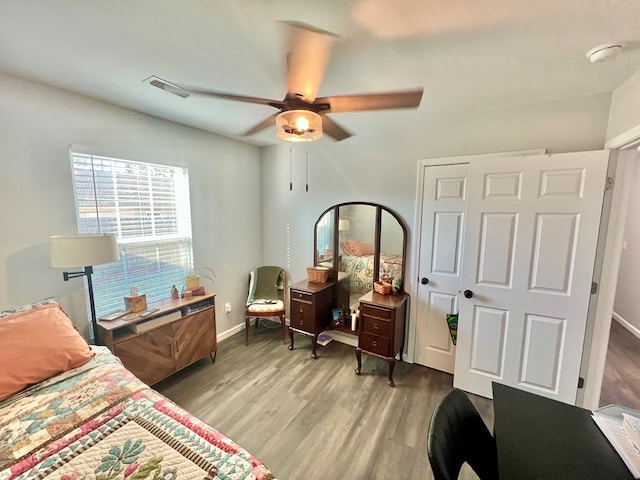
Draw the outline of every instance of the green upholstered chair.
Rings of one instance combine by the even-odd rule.
[[[286,275],[283,268],[276,266],[262,266],[257,268],[249,273],[249,290],[246,304],[245,319],[245,345],[249,345],[249,338],[250,322],[251,318],[255,318],[257,327],[259,319],[279,320],[282,327],[282,338],[283,344],[286,343],[286,337],[287,329],[285,320],[286,316]]]

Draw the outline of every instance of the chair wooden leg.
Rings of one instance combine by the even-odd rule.
[[[247,314],[245,317],[245,346],[248,346],[249,342],[249,336],[250,322],[250,318]]]

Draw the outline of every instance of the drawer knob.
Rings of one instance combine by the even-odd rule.
[[[376,341],[373,341],[372,344],[373,347],[377,347],[378,345]]]
[[[302,326],[303,324],[304,326],[304,324],[303,320],[300,320],[299,324]]]
[[[374,330],[379,330],[379,326],[378,324],[374,324],[373,327]]]
[[[303,309],[299,309],[299,313],[303,313]]]

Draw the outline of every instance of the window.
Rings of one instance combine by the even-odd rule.
[[[120,159],[88,153],[83,149],[71,146],[71,156],[78,228],[78,233],[113,233],[117,236],[121,259],[115,263],[95,266],[93,279],[97,317],[111,311],[123,308],[123,297],[129,294],[131,287],[136,286],[141,294],[146,294],[148,303],[169,297],[172,284],[181,289],[185,277],[193,268],[191,221],[187,169]]]

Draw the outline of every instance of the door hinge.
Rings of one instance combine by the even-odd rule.
[[[608,191],[612,189],[614,185],[614,181],[613,177],[607,177],[606,182],[605,190]]]
[[[597,293],[598,291],[598,283],[596,282],[592,282],[591,287],[591,293],[592,295]]]
[[[580,389],[584,388],[584,379],[583,377],[579,377],[578,382],[578,389]]]

